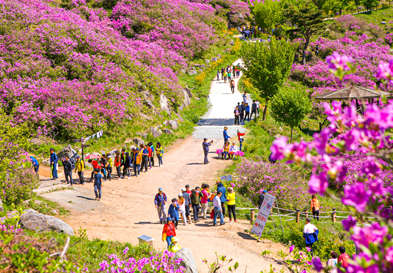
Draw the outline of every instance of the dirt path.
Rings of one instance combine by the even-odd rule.
[[[231,162],[218,159],[214,151],[223,146],[222,127],[212,126],[198,126],[193,136],[177,141],[170,147],[164,147],[166,151],[163,158],[164,164],[161,168],[155,167],[137,177],[131,177],[131,179],[109,181],[104,183],[101,202],[94,201],[93,183],[88,183],[74,186],[75,190],[58,191],[50,193],[43,193],[42,196],[58,203],[71,211],[71,215],[63,219],[76,230],[80,228],[87,229],[87,233],[90,238],[96,238],[116,240],[137,244],[139,235],[147,235],[154,238],[154,246],[157,250],[163,248],[161,237],[163,225],[159,224],[157,213],[153,201],[158,188],[163,187],[164,191],[169,199],[176,197],[182,187],[188,184],[192,187],[206,183],[213,185],[219,171],[224,169]],[[270,264],[259,254],[264,250],[278,251],[285,248],[281,245],[266,240],[260,243],[243,231],[250,228],[249,221],[239,221],[239,223],[230,223],[225,217],[226,225],[213,227],[212,220],[202,220],[198,223],[184,226],[180,223],[177,232],[180,245],[191,249],[196,260],[199,272],[208,272],[207,267],[202,261],[203,257],[212,262],[216,254],[221,255],[226,255],[238,262],[240,266],[237,272],[258,272],[269,269]],[[203,164],[202,140],[203,136],[215,138],[209,155],[210,161],[208,165]],[[230,136],[238,127],[232,126],[229,131]],[[89,177],[89,173],[85,171],[85,177]],[[49,185],[54,182],[45,182]],[[217,114],[217,110],[211,111]]]

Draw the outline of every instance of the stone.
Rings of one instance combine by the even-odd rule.
[[[164,129],[164,133],[168,134],[169,135],[175,134],[174,133],[172,130],[168,129]]]
[[[191,251],[189,248],[184,247],[177,251],[172,259],[173,260],[177,260],[181,258],[183,260],[179,263],[181,264],[174,267],[177,269],[181,266],[185,267],[187,273],[198,273],[198,272],[195,260]]]
[[[183,103],[185,107],[189,106],[191,103],[191,97],[188,95],[192,92],[187,92],[186,89],[183,89],[183,95],[184,93],[183,99]]]
[[[186,69],[181,69],[181,73],[184,74],[186,73]]]
[[[138,137],[131,139],[133,140],[133,144],[138,147],[141,145],[139,144],[146,144],[143,142],[145,141]]]
[[[133,139],[129,138],[127,138],[124,142],[124,144],[128,144],[133,143]]]
[[[147,134],[145,133],[135,133],[138,135],[143,139],[146,139],[147,138]]]
[[[181,122],[184,122],[184,120],[180,114],[178,113],[175,114],[178,116],[178,120]]]
[[[151,127],[150,130],[150,132],[154,138],[161,136],[162,132],[161,134],[160,131],[153,127]]]
[[[219,59],[217,57],[213,57],[211,60],[213,62],[215,62]]]
[[[197,73],[197,71],[195,70],[188,70],[187,73],[189,75],[196,75]]]
[[[78,153],[73,149],[71,145],[69,145],[65,146],[59,153],[57,153],[58,158],[60,159],[66,156],[69,158],[70,158],[76,154]]]
[[[144,98],[144,102],[150,109],[154,109],[155,107],[151,100],[145,99]]]
[[[232,40],[228,43],[233,46],[234,45],[234,41]]]
[[[155,119],[143,113],[139,113],[140,117],[145,120],[153,121]]]
[[[161,110],[163,110],[167,112],[169,116],[171,114],[171,110],[169,102],[165,95],[161,94],[160,97],[160,102]]]
[[[164,121],[163,125],[164,123],[164,126],[170,126],[169,121]]]
[[[210,60],[206,59],[205,58],[205,63],[208,64],[210,63]]]
[[[29,209],[20,217],[19,223],[23,229],[28,229],[30,230],[43,232],[48,231],[53,231],[59,233],[63,233],[71,236],[75,235],[73,229],[67,224],[63,221],[55,217],[46,215],[39,213],[35,210]]]
[[[178,122],[175,120],[171,120],[170,119],[169,124],[173,130],[177,130],[178,128]]]
[[[0,197],[0,212],[3,212],[4,210],[3,205],[3,203]]]
[[[41,139],[37,138],[31,138],[33,139],[29,139],[29,142],[35,145],[41,145],[45,143],[45,141]]]

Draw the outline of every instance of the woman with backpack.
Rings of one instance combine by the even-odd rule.
[[[131,158],[128,152],[126,152],[125,155],[125,161],[124,165],[126,170],[126,172],[124,175],[125,178],[125,174],[128,173],[128,179],[132,178],[131,177]]]
[[[234,94],[235,88],[235,81],[232,79],[230,83],[230,86],[232,94]]]
[[[163,148],[160,142],[157,142],[156,146],[156,150],[158,161],[159,166],[160,168],[163,164],[163,159],[162,161],[163,153],[164,153]]]
[[[114,165],[116,169],[118,177],[118,181],[119,180],[122,178],[121,171],[121,157],[119,151],[116,151],[116,155],[114,163]]]

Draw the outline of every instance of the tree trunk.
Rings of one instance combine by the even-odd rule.
[[[306,61],[306,51],[308,47],[309,43],[310,37],[308,37],[307,36],[306,41],[303,51],[302,64],[304,65],[306,64],[305,59]]]
[[[292,137],[293,133],[292,135],[293,129],[291,126],[291,134],[290,143],[292,143]]]
[[[263,114],[263,122],[265,120],[266,116],[267,109],[268,105],[267,107],[268,100],[266,100],[266,102]]]

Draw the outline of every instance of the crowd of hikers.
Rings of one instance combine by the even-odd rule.
[[[235,80],[233,79],[241,77],[240,76],[240,74],[241,68],[240,63],[236,64],[238,65],[232,65],[234,66],[229,65],[225,68],[218,69],[217,72],[217,81],[219,81],[221,75],[221,80],[225,81],[223,82],[226,83],[228,81],[230,89],[233,95],[236,87]]]
[[[103,182],[108,180],[111,181],[114,176],[113,171],[114,167],[116,171],[116,176],[118,180],[127,178],[129,180],[133,174],[137,178],[142,171],[146,172],[150,169],[155,166],[155,158],[157,157],[158,168],[159,167],[163,166],[163,159],[164,149],[159,141],[155,145],[151,142],[145,144],[140,144],[139,147],[135,146],[131,146],[130,151],[126,151],[123,147],[120,153],[118,150],[113,153],[104,153],[100,156],[94,156],[94,159],[91,158],[87,160],[93,167],[89,182],[94,182],[94,190],[97,201],[100,201],[101,197],[101,189],[103,186]],[[80,184],[85,184],[84,172],[85,168],[85,164],[79,155],[75,155],[75,158],[70,158],[66,155],[60,159],[64,169],[65,181],[67,184],[74,185],[73,172],[78,174]],[[58,179],[57,171],[59,158],[51,147],[50,152],[50,163],[52,171],[52,179]]]
[[[234,115],[235,116],[234,121],[235,125],[240,125],[240,123],[244,124],[245,121],[250,121],[254,115],[254,119],[256,119],[259,114],[259,110],[261,107],[260,102],[257,100],[252,100],[251,109],[248,101],[247,92],[244,92],[243,96],[243,100],[240,104],[240,102],[235,106]]]

